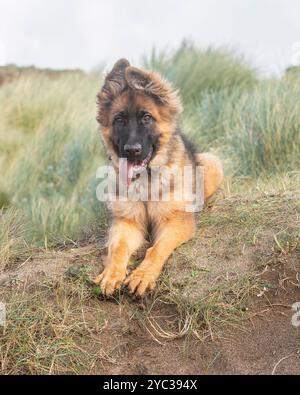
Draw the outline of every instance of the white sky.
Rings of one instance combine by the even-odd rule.
[[[47,0],[0,0],[0,64],[13,63],[20,65],[35,65],[40,67],[63,68],[82,68],[89,70],[103,63],[110,65],[119,57],[126,57],[133,62],[138,62],[142,55],[148,53],[154,45],[159,48],[172,48],[179,44],[183,37],[190,38],[197,44],[204,47],[211,45],[218,46],[225,45],[240,51],[263,72],[278,73],[291,63],[300,63],[300,0]]]

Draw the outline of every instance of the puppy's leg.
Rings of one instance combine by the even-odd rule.
[[[127,275],[127,268],[131,255],[140,247],[144,240],[144,232],[138,224],[133,221],[121,219],[116,219],[110,230],[108,246],[108,255],[106,259],[105,270],[93,281],[97,284],[100,284],[103,293],[107,295],[111,294],[120,287]]]
[[[167,259],[178,246],[187,241],[195,235],[195,221],[192,213],[178,213],[177,218],[167,219],[159,223],[157,230],[153,247],[148,249],[145,258],[138,268],[134,270],[130,276],[124,282],[129,288],[131,292],[135,292],[139,295],[145,294],[145,291],[154,289],[156,281],[160,274]]]
[[[218,157],[210,153],[196,154],[196,160],[197,166],[203,166],[204,170],[204,195],[205,201],[214,194],[220,186],[223,179],[223,170],[222,165]]]

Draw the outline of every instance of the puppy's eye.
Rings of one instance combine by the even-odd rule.
[[[148,124],[152,121],[152,119],[151,115],[147,114],[145,114],[142,119],[143,123]]]
[[[114,123],[120,125],[124,125],[125,121],[126,120],[122,117],[116,117],[114,121]]]

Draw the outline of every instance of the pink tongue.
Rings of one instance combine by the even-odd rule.
[[[122,158],[121,159],[119,164],[120,168],[120,178],[122,181],[122,183],[127,185],[128,188],[131,183],[133,178],[134,168],[134,164]]]
[[[129,162],[128,160],[127,165],[127,186],[129,187],[132,181],[133,177],[134,170],[133,167],[134,169],[134,164]]]

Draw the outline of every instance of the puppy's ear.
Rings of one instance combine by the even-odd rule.
[[[121,94],[124,89],[126,85],[125,74],[125,70],[130,67],[130,63],[125,59],[121,59],[116,62],[113,68],[106,77],[102,88],[100,92],[97,97],[98,109],[98,115],[97,119],[100,124],[107,127],[108,117],[108,111],[113,101],[117,96]]]
[[[116,96],[119,92],[121,90],[125,87],[126,83],[125,76],[125,72],[126,68],[130,67],[130,63],[125,59],[120,59],[120,60],[116,62],[113,68],[106,77],[105,80],[104,85],[102,89],[104,91],[110,96]]]
[[[131,66],[128,60],[126,59],[119,59],[115,64],[110,74],[114,74],[118,73],[122,74],[122,73],[124,74],[126,68]]]
[[[143,91],[147,95],[151,97],[159,104],[168,106],[171,113],[180,113],[182,110],[180,100],[176,91],[173,90],[172,86],[157,73],[136,68],[132,67],[128,67],[125,71],[125,78],[129,86],[133,89],[139,91]]]
[[[149,89],[150,88],[151,82],[151,77],[149,72],[136,68],[132,67],[128,67],[125,72],[125,77],[128,84],[132,89],[137,90],[146,90],[148,86]]]

